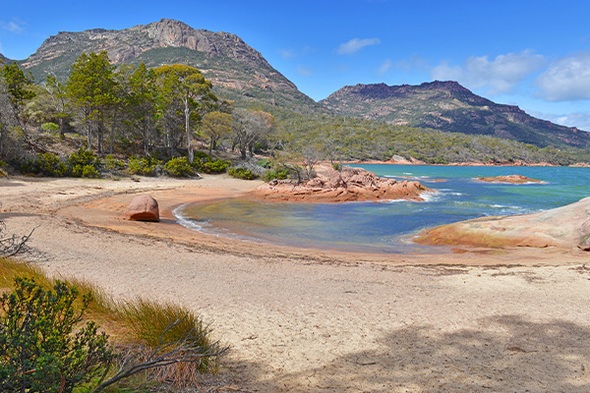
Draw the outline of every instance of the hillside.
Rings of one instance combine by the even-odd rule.
[[[93,29],[80,32],[61,32],[47,39],[34,54],[18,63],[24,68],[30,71],[37,82],[43,81],[47,73],[54,74],[60,78],[65,78],[69,71],[71,65],[82,53],[106,51],[113,64],[129,63],[133,64],[142,62],[151,67],[174,63],[183,63],[199,68],[207,78],[213,82],[217,94],[224,98],[236,100],[260,102],[270,106],[288,107],[294,110],[305,112],[317,107],[316,103],[297,89],[295,85],[269,64],[259,52],[247,45],[244,41],[234,34],[195,29],[181,22],[168,19],[163,19],[158,22],[136,26],[122,30]]]
[[[529,143],[539,146],[573,146],[583,148],[590,147],[590,133],[573,128],[558,125],[532,117],[516,106],[498,104],[473,93],[456,82],[449,81],[445,82],[436,81],[415,86],[408,85],[394,86],[378,84],[346,86],[319,102],[326,108],[340,115],[383,121],[387,123],[470,134],[487,135]]]

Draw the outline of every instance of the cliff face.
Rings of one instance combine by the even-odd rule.
[[[249,46],[240,38],[234,34],[195,29],[181,22],[163,18],[161,21],[120,30],[93,29],[80,32],[61,32],[47,39],[34,54],[19,64],[30,71],[38,82],[44,80],[46,74],[50,73],[62,78],[66,77],[72,64],[82,53],[106,51],[113,64],[144,62],[151,67],[175,63],[183,63],[199,68],[207,79],[211,80],[221,94],[233,99],[256,99],[271,105],[287,106],[305,110],[315,106],[315,102],[298,90],[296,86],[271,66],[259,52]]]
[[[406,85],[392,86],[381,84],[347,86],[334,93],[320,103],[326,108],[339,114],[388,122],[394,124],[405,124],[416,127],[432,128],[437,130],[494,136],[542,146],[559,145],[590,147],[590,133],[573,128],[558,125],[532,117],[516,106],[498,104],[473,93],[458,83],[450,81],[445,82],[435,81],[415,86]]]

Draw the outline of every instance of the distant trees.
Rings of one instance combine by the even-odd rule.
[[[590,154],[587,150],[542,148],[503,139],[414,128],[364,120],[314,113],[301,114],[277,107],[243,107],[217,98],[212,91],[213,86],[197,68],[179,64],[166,65],[151,69],[144,64],[112,66],[106,52],[82,54],[73,64],[68,79],[61,81],[51,75],[40,85],[32,85],[31,78],[15,64],[0,64],[0,159],[18,163],[22,147],[32,155],[50,152],[29,137],[33,129],[53,133],[58,132],[63,140],[69,131],[74,131],[86,140],[76,139],[75,149],[82,143],[102,156],[108,153],[126,156],[153,156],[154,162],[183,154],[192,162],[194,149],[198,142],[207,146],[210,154],[219,149],[231,148],[245,161],[257,151],[265,151],[271,156],[296,163],[300,176],[312,176],[316,162],[326,160],[335,165],[345,160],[387,160],[396,155],[438,164],[475,161],[497,163],[546,161],[562,164],[590,160]]]

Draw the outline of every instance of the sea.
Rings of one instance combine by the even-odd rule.
[[[253,240],[263,246],[268,243],[316,249],[369,253],[437,253],[446,252],[446,248],[417,245],[412,241],[418,232],[427,228],[469,219],[488,216],[504,216],[533,213],[566,205],[590,196],[590,168],[559,167],[453,166],[365,164],[351,166],[364,168],[380,176],[401,180],[417,180],[433,191],[424,194],[425,202],[398,201],[376,202],[354,202],[335,204],[286,203],[272,203],[232,198],[180,206],[175,212],[179,223],[189,228],[226,237],[229,242],[233,238]],[[513,184],[487,183],[475,179],[479,177],[510,175],[521,175],[542,181],[541,183]]]

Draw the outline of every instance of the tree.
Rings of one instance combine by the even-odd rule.
[[[194,159],[194,155],[192,147],[192,136],[191,119],[193,114],[197,115],[201,115],[206,111],[207,107],[217,100],[211,91],[212,85],[210,81],[206,80],[198,69],[187,65],[177,64],[172,65],[166,65],[156,68],[155,72],[160,82],[160,97],[163,110],[169,112],[167,114],[181,112],[184,117],[184,122],[185,140],[187,148],[188,160],[192,163]],[[167,129],[168,134],[171,131]]]
[[[3,84],[9,97],[9,99],[14,111],[19,119],[23,107],[26,101],[34,97],[35,93],[28,88],[33,84],[32,78],[26,75],[18,66],[15,61],[13,63],[4,65],[0,69],[1,75],[3,79]]]
[[[209,153],[211,156],[212,150],[216,149],[218,143],[226,137],[230,135],[232,130],[232,117],[230,114],[217,111],[206,113],[203,117],[201,127],[202,132],[209,140]]]
[[[60,135],[63,139],[65,133],[64,121],[69,115],[67,111],[68,107],[66,88],[54,75],[47,75],[46,80],[43,86],[49,95],[53,106],[54,115],[58,122]]]
[[[156,143],[157,136],[156,125],[156,101],[157,95],[156,76],[154,71],[147,68],[145,64],[141,63],[137,67],[126,69],[122,66],[119,70],[119,79],[125,107],[124,123],[129,126],[132,141],[141,141],[143,152],[148,155],[150,147]]]
[[[275,127],[274,117],[269,113],[259,110],[251,110],[239,109],[234,111],[232,128],[233,136],[233,148],[237,147],[241,155],[241,159],[246,160],[248,151],[252,155],[253,146],[256,141],[259,141],[267,137]]]
[[[82,122],[86,127],[88,146],[92,148],[92,135],[94,130],[97,137],[97,151],[102,154],[104,147],[104,133],[108,115],[118,101],[115,91],[116,84],[114,80],[114,66],[111,65],[106,50],[98,54],[94,53],[87,54],[83,53],[72,65],[70,76],[66,84],[67,94],[75,108],[79,109]]]

